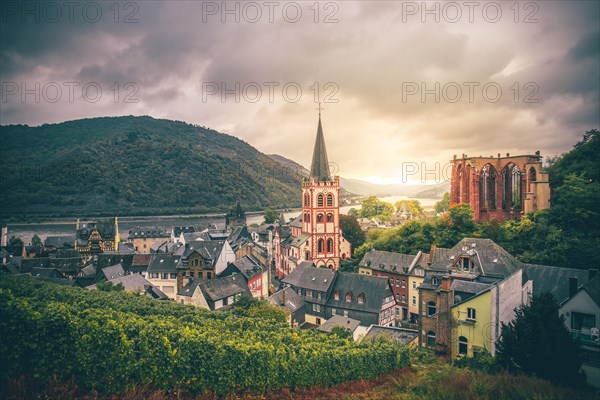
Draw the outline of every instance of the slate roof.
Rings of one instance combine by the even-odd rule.
[[[385,297],[392,295],[393,293],[390,287],[388,278],[361,274],[338,272],[328,300],[327,305],[331,307],[374,313],[379,313],[384,302]],[[352,299],[349,303],[345,301],[345,297],[348,292],[352,295]],[[361,293],[364,297],[364,303],[358,304],[358,297]],[[335,293],[339,292],[339,300],[335,300]]]
[[[276,231],[280,238],[283,239],[288,238],[291,234],[291,228],[288,226],[280,226],[276,228]]]
[[[96,267],[100,270],[106,267],[113,266],[111,265],[121,264],[125,270],[129,269],[133,260],[134,254],[98,254],[97,257]]]
[[[154,254],[147,269],[148,273],[177,273],[177,268],[181,263],[181,257],[175,256],[168,254]]]
[[[277,292],[268,298],[269,303],[282,308],[291,313],[292,313],[304,307],[305,303],[301,296],[300,296],[291,288],[289,287]],[[284,296],[285,298],[285,305],[284,302]]]
[[[559,305],[569,298],[569,278],[573,277],[577,278],[578,286],[586,284],[589,279],[589,272],[585,270],[556,267],[534,264],[524,264],[523,273],[523,284],[529,280],[533,280],[533,296],[544,292],[548,292],[552,294]]]
[[[339,315],[333,315],[332,317],[323,323],[319,326],[318,330],[326,332],[331,332],[332,329],[336,327],[342,327],[351,332],[354,332],[359,325],[360,325],[360,321],[352,318],[346,317]]]
[[[381,336],[390,336],[402,345],[406,345],[418,337],[418,331],[410,330],[401,328],[387,327],[376,325],[372,325],[367,332],[363,340],[373,340]]]
[[[188,227],[180,226],[174,226],[172,229],[174,238],[175,237],[179,237],[181,234],[182,233],[186,234],[187,233],[192,233],[196,231],[195,227],[193,226],[186,226]]]
[[[30,274],[34,277],[47,278],[65,278],[64,275],[54,268],[43,268],[33,267],[31,270]]]
[[[440,271],[447,271],[455,261],[464,255],[469,256],[482,271],[483,275],[501,277],[505,278],[521,268],[523,264],[501,247],[490,239],[472,238],[465,238],[458,243],[448,251],[440,249],[435,250],[434,260],[431,264],[430,269]]]
[[[199,253],[205,260],[209,261],[209,266],[214,267],[214,263],[220,255],[224,245],[224,242],[220,241],[194,241],[186,244],[183,252],[182,257],[185,259],[189,258],[189,256],[195,252]]]
[[[300,234],[298,237],[294,238],[291,238],[290,244],[293,248],[294,247],[298,248],[307,241],[310,237],[310,235],[306,234],[302,233],[304,234]]]
[[[415,255],[404,254],[377,250],[371,250],[365,254],[359,264],[359,267],[367,267],[374,270],[403,273],[405,268],[408,269],[417,256]]]
[[[199,286],[206,298],[214,302],[221,299],[241,293],[249,293],[248,288],[243,278],[238,274],[235,273],[229,276],[216,279],[204,280],[199,280]]]
[[[228,234],[227,240],[230,244],[232,247],[237,243],[241,242],[244,239],[252,240],[252,237],[245,226],[238,226],[233,229],[229,235]]]
[[[102,275],[108,280],[112,280],[119,277],[125,276],[125,271],[122,265],[121,264],[117,264],[112,266],[103,268],[101,270],[101,275]]]
[[[492,286],[488,284],[476,282],[466,281],[455,279],[452,283],[452,290],[456,291],[473,294],[477,294],[486,290]]]
[[[289,284],[296,287],[323,292],[327,292],[331,287],[335,279],[335,271],[325,268],[318,268],[303,265],[295,268],[289,275],[282,279],[282,282]]]
[[[200,282],[200,279],[193,279],[184,286],[177,293],[178,296],[181,296],[192,297],[197,289]]]
[[[147,238],[165,238],[170,237],[170,234],[163,228],[155,226],[150,226],[142,227],[138,226],[128,232],[128,239]]]
[[[262,263],[252,255],[247,255],[231,263],[247,280],[251,279],[257,275],[262,274],[267,268],[266,266],[262,265]]]
[[[183,237],[185,242],[187,243],[193,241],[201,239],[203,240],[204,235],[203,232],[194,232],[190,233],[183,233]]]
[[[291,222],[290,226],[293,227],[302,228],[302,213],[301,213]]]
[[[596,304],[600,306],[600,275],[596,275],[596,276],[583,285],[582,289],[587,292],[592,299],[592,300],[596,302]]]
[[[331,180],[330,174],[329,165],[321,121],[320,115],[319,113],[319,118],[317,132],[313,154],[310,172],[310,176],[315,178],[316,181]]]
[[[28,259],[22,259],[19,256],[20,264],[20,271],[26,273],[31,271],[34,267],[45,268],[55,268],[61,271],[79,271],[83,264],[83,260],[79,257],[73,258],[57,258],[39,257]],[[12,262],[18,257],[13,257]]]
[[[135,254],[132,259],[131,266],[132,267],[147,267],[149,264],[151,260],[152,256],[151,254]]]

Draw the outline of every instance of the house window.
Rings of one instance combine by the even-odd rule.
[[[427,334],[427,347],[430,348],[434,348],[436,343],[436,333],[432,331],[428,331]]]
[[[312,308],[314,312],[319,312],[321,311],[320,306],[319,304],[314,304],[314,302]]]
[[[336,315],[337,311],[335,308],[332,308],[332,315]]]
[[[344,310],[344,317],[348,317],[348,310]]]
[[[190,271],[189,276],[193,278],[195,274],[194,272]]]
[[[162,273],[162,279],[168,279],[168,275],[170,274],[166,273]]]
[[[170,277],[171,279],[175,279],[177,278],[177,274],[175,273],[170,273]]]
[[[323,207],[324,203],[324,198],[322,194],[319,194],[317,198],[317,203],[318,207]]]
[[[312,292],[311,290],[307,290],[306,293],[306,297],[312,297]]]
[[[212,279],[212,273],[211,272],[207,272],[207,279]]]
[[[416,302],[416,296],[412,296],[412,304],[414,307],[417,303]]]
[[[359,294],[358,299],[357,297],[358,304],[364,304],[364,296],[363,294]]]
[[[153,279],[158,279],[159,274],[157,273],[150,273],[150,278]]]
[[[468,271],[470,268],[470,259],[466,257],[464,257],[463,259],[462,257],[463,269],[464,271]]]
[[[406,303],[406,296],[404,295],[401,296],[401,301],[402,303]]]
[[[468,349],[468,341],[466,337],[462,336],[461,335],[458,339],[458,354],[461,355],[467,355]]]
[[[400,308],[396,308],[396,315],[399,316],[400,316]]]
[[[403,278],[401,286],[403,288],[407,287],[406,286],[406,282]]]
[[[589,329],[596,326],[595,315],[591,314],[587,314],[576,312],[571,312],[571,328],[575,330],[580,330],[585,328]]]
[[[412,284],[412,288],[415,289],[416,289],[416,282],[413,281]]]
[[[427,314],[428,316],[432,316],[436,314],[436,303],[433,301],[429,301],[427,304]]]
[[[329,207],[333,206],[333,196],[331,193],[327,195],[327,206]]]
[[[304,205],[305,207],[309,207],[310,205],[310,196],[308,193],[304,195]]]
[[[467,319],[474,320],[476,319],[476,309],[472,308],[468,308],[467,311]]]
[[[347,302],[351,302],[352,301],[352,297],[351,293],[347,293],[345,297],[345,301]]]
[[[336,291],[334,294],[334,300],[338,300],[338,301],[340,300],[340,296],[339,292]]]
[[[437,277],[433,277],[432,280],[432,285],[438,285],[438,281],[439,282]]]
[[[322,300],[322,294],[321,292],[317,292],[317,298],[318,300]]]

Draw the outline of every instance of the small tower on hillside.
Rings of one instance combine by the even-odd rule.
[[[239,200],[238,200],[235,207],[228,213],[227,213],[225,218],[226,228],[243,227],[247,225],[246,217],[245,213],[240,204]]]

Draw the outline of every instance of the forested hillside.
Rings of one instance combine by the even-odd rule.
[[[298,175],[274,170],[279,164],[240,139],[205,128],[181,122],[143,117],[126,116],[85,119],[34,127],[14,125],[0,127],[0,158],[2,174],[0,184],[0,207],[4,217],[11,215],[43,215],[144,214],[226,211],[239,199],[246,209],[277,208],[299,206],[300,188]]]

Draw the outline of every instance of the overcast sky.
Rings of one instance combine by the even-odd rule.
[[[485,155],[531,153],[540,149],[543,156],[567,152],[586,130],[599,127],[600,10],[597,1],[479,2],[401,2],[226,2],[142,1],[121,3],[116,8],[113,1],[84,3],[2,1],[0,61],[2,92],[0,123],[36,125],[96,116],[141,115],[186,121],[237,136],[263,152],[279,154],[309,166],[317,125],[317,87],[322,106],[323,127],[330,161],[337,163],[341,176],[389,182],[405,179],[415,163],[431,170],[448,162],[454,154]]]

